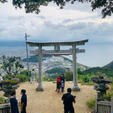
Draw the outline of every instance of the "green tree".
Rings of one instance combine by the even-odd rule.
[[[72,4],[76,3],[74,2],[79,2],[83,3],[88,2],[91,4],[92,10],[94,10],[98,8],[100,8],[102,13],[103,17],[110,16],[112,15],[113,11],[113,0],[12,0],[13,5],[17,8],[20,7],[18,8],[22,8],[24,6],[26,13],[33,13],[31,12],[39,13],[40,11],[39,9],[42,4],[42,6],[46,6],[51,2],[55,3],[55,4],[61,8],[63,8],[66,4],[66,3],[70,2]],[[0,0],[0,2],[5,3],[3,2],[7,2],[7,0]]]
[[[77,71],[79,75],[82,75],[83,73],[79,67]]]
[[[83,79],[83,82],[87,83],[91,80],[90,79],[89,77],[84,75],[82,79]]]
[[[23,70],[23,65],[21,63],[21,58],[19,57],[8,57],[4,56],[2,57],[3,59],[2,66],[3,70],[8,74],[6,75],[11,75],[9,76],[16,75],[22,68]]]
[[[55,74],[56,76],[56,73],[61,74],[65,73],[66,70],[64,68],[60,68],[56,67],[57,68],[53,68],[51,69],[46,71],[46,73],[51,74]]]
[[[68,71],[64,74],[67,81],[72,81],[73,79],[73,72],[69,71]]]

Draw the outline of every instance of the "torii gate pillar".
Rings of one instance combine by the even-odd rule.
[[[72,90],[75,91],[80,91],[80,87],[78,86],[77,73],[77,58],[76,45],[74,45],[76,44],[72,45],[72,49],[73,63],[73,85]]]
[[[35,89],[38,91],[43,91],[44,89],[42,83],[42,56],[43,58],[42,53],[42,47],[43,46],[39,45],[39,50],[38,48],[39,52],[38,60],[39,62],[39,69],[38,67],[39,72],[38,85],[39,86]]]

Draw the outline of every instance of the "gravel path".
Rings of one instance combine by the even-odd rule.
[[[20,86],[17,90],[17,97],[20,101],[20,93],[21,89],[25,89],[27,90],[28,100],[27,113],[63,113],[63,104],[61,100],[62,95],[63,95],[62,93],[58,94],[55,92],[56,86],[56,84],[51,82],[44,82],[45,91],[43,92],[36,92],[37,83],[31,84],[27,82],[25,83],[20,84]],[[81,86],[79,87],[81,87],[81,91],[79,92],[74,92],[71,94],[76,95],[77,99],[76,97],[76,104],[74,105],[75,109],[75,112],[78,113],[89,113],[91,111],[87,106],[87,104],[86,104],[89,99],[95,97],[96,93],[93,89],[93,86],[83,85]],[[71,81],[66,83],[66,88],[71,87],[72,85]],[[1,95],[3,93],[1,92],[0,92]]]

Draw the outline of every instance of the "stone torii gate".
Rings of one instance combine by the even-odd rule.
[[[85,45],[86,42],[88,42],[88,39],[84,40],[71,42],[51,42],[41,43],[31,42],[27,42],[28,45],[34,47],[38,47],[38,50],[32,51],[30,52],[33,54],[38,55],[39,67],[39,74],[38,87],[35,89],[38,91],[42,91],[44,90],[42,82],[42,57],[44,56],[48,56],[46,55],[52,56],[53,54],[53,56],[68,55],[72,55],[73,57],[73,85],[72,90],[75,91],[80,91],[80,87],[78,86],[77,75],[77,53],[82,53],[86,51],[83,49],[78,49],[77,46],[84,45]],[[60,46],[72,46],[72,49],[64,50],[60,50]],[[48,46],[53,46],[54,48],[54,50],[43,50],[42,47],[50,47]]]

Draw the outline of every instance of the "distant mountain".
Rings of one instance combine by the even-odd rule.
[[[103,67],[104,68],[113,70],[113,61]]]
[[[113,77],[113,61],[108,64],[102,67],[94,67],[84,71],[83,72],[84,75],[107,75],[109,77]]]
[[[56,69],[60,70],[61,68],[61,71],[68,70],[72,70],[72,60],[71,60],[64,56],[60,56],[56,57],[52,56],[45,56],[43,57],[43,61],[42,65],[43,63],[43,68],[44,72],[50,72],[48,73],[55,72]],[[30,56],[29,59],[28,59],[30,63],[31,64],[35,64],[33,63],[37,64],[38,62],[38,56]],[[81,64],[79,63],[77,63],[77,67],[81,69],[81,70],[85,70],[90,68],[89,67]],[[22,60],[25,62],[28,60],[26,59],[26,58]]]
[[[93,67],[95,68],[91,68],[82,72],[83,75],[91,75],[89,76],[96,75],[105,75],[109,77],[113,77],[113,70],[107,68],[97,67]]]

